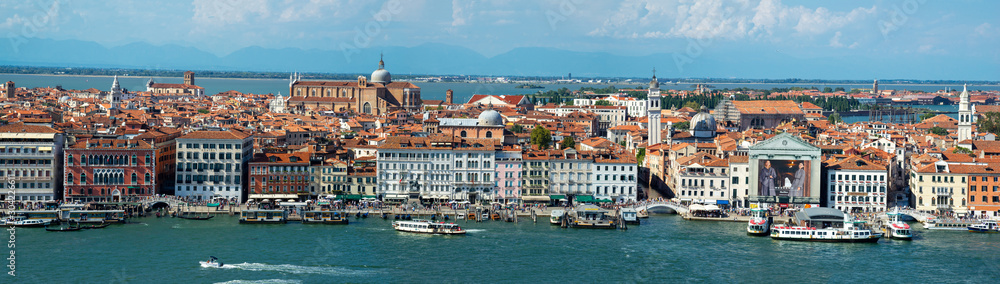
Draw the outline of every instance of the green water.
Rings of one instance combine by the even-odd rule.
[[[494,222],[480,223],[457,222],[470,231],[467,236],[429,236],[392,231],[391,220],[359,219],[346,226],[289,224],[283,225],[239,225],[235,217],[221,216],[205,221],[164,218],[132,219],[143,224],[115,225],[102,230],[71,232],[52,232],[31,228],[17,229],[17,277],[3,276],[0,283],[290,283],[389,282],[587,282],[818,282],[853,283],[888,282],[952,282],[995,283],[1000,275],[1000,234],[916,230],[915,241],[881,241],[877,244],[837,244],[778,241],[744,235],[744,224],[686,221],[674,215],[646,218],[643,225],[625,231],[607,230],[560,229],[543,222],[534,224],[524,218],[519,224]],[[197,262],[216,255],[227,265],[223,268],[202,268]]]

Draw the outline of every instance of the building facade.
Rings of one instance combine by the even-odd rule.
[[[13,200],[20,201],[30,204],[41,201],[54,200],[61,195],[63,188],[63,149],[64,135],[51,127],[16,123],[0,127],[0,175],[4,180],[5,187],[13,185],[14,189],[14,196],[8,196],[8,190],[0,191],[0,196],[5,200]]]
[[[249,170],[250,184],[248,192],[250,199],[258,200],[269,199],[277,201],[290,199],[300,201],[309,200],[311,193],[311,184],[312,178],[310,166],[309,153],[305,152],[297,153],[265,153],[255,154],[253,160],[248,163]]]
[[[177,148],[176,157],[177,164],[175,196],[197,200],[209,200],[213,198],[235,198],[245,201],[246,195],[243,189],[247,181],[247,163],[253,158],[253,140],[249,135],[236,131],[195,131],[182,136],[176,139]]]
[[[89,202],[93,201],[112,202],[134,201],[140,198],[152,196],[157,193],[156,178],[157,169],[156,150],[153,146],[142,140],[106,139],[88,139],[79,141],[64,150],[65,164],[64,200],[69,201]]]

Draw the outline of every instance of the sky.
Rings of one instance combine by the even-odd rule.
[[[1000,1],[937,1],[915,0],[853,1],[708,0],[624,1],[547,0],[475,1],[393,0],[385,1],[323,0],[302,1],[284,0],[216,0],[134,1],[46,0],[28,1],[0,0],[0,36],[91,41],[110,47],[142,42],[158,45],[173,44],[200,49],[221,57],[246,47],[334,50],[354,47],[413,46],[431,43],[461,46],[490,57],[523,47],[539,47],[581,52],[599,52],[627,56],[669,54],[675,62],[684,62],[704,56],[752,57],[762,52],[800,59],[864,57],[886,59],[879,64],[925,60],[930,64],[978,61],[1000,66],[1000,21],[995,13],[1000,10]],[[928,68],[962,68],[958,66],[928,66]],[[998,77],[1000,71],[987,77]]]

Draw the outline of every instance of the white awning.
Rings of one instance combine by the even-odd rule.
[[[250,199],[294,199],[298,198],[298,195],[292,194],[251,194],[247,197]]]

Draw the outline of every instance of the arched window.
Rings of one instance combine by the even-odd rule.
[[[85,173],[81,173],[80,177],[80,184],[84,184],[83,185],[87,184],[87,177]]]
[[[67,178],[67,183],[70,184],[74,184],[74,175],[72,173],[68,173]]]
[[[362,112],[366,114],[371,114],[372,112],[371,105],[369,102],[365,102],[363,106],[363,108]]]
[[[138,182],[137,174],[136,173],[132,173],[131,178],[131,184],[137,184]]]
[[[145,173],[144,180],[144,184],[150,184],[151,182],[151,175],[149,173]]]
[[[145,160],[144,158],[143,163],[148,165],[149,163],[150,165],[150,155],[146,154],[148,155],[145,155]]]
[[[82,164],[86,165],[88,163],[87,158],[87,156],[85,155],[81,155],[81,156],[80,160]]]
[[[487,131],[485,137],[488,138],[492,138],[493,136],[493,135],[492,131]]]
[[[461,130],[460,137],[467,137],[467,132],[463,130],[462,132]]]
[[[67,155],[67,160],[68,160],[70,165],[74,165],[76,164],[73,160],[73,156],[74,155],[71,154]]]
[[[761,118],[754,118],[751,120],[750,127],[753,128],[763,128],[765,124],[764,120]]]
[[[132,155],[132,156],[131,164],[129,165],[138,165],[138,160],[137,155]]]

